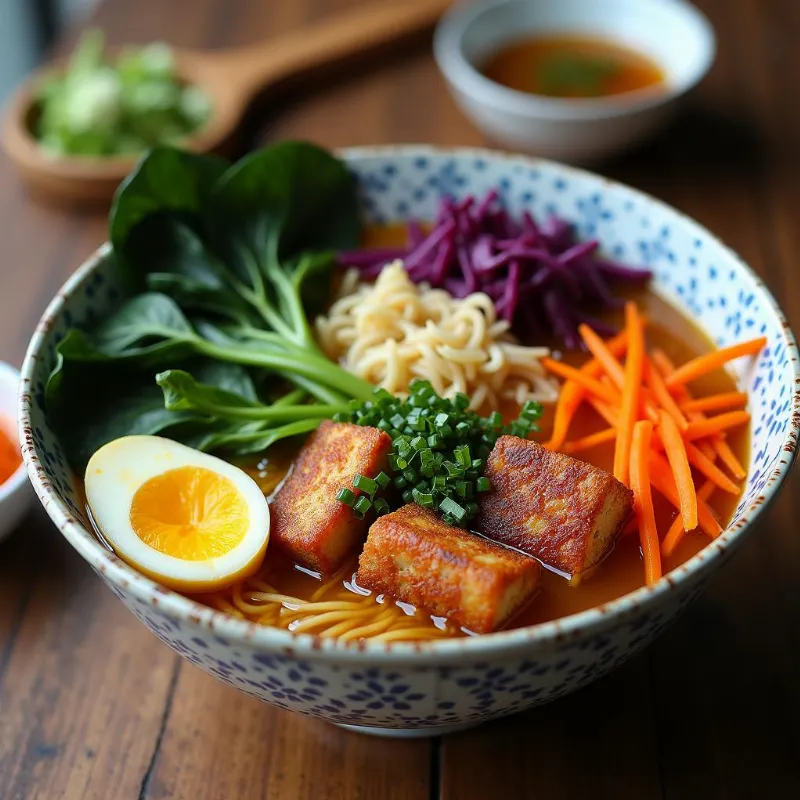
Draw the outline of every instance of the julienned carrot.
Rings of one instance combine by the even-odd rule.
[[[625,381],[625,371],[606,343],[587,325],[579,325],[578,330],[585,345],[606,374],[621,388]]]
[[[650,463],[650,479],[652,484],[676,509],[680,507],[677,490],[671,470],[667,461],[661,454],[652,451]],[[722,528],[707,503],[699,497],[697,501],[698,519],[700,529],[713,539],[721,533]]]
[[[604,343],[606,349],[615,360],[625,354],[627,349],[628,331],[624,330],[619,333]],[[598,359],[594,358],[581,367],[581,371],[585,372],[592,377],[601,377],[605,371],[604,365]]]
[[[621,402],[618,393],[608,386],[603,384],[598,380],[568,365],[550,358],[543,358],[540,363],[551,372],[567,380],[572,381],[588,392],[608,402],[615,404]]]
[[[682,403],[680,407],[683,412],[700,412],[728,410],[746,406],[748,401],[747,393],[735,392],[727,392],[689,401]]]
[[[722,437],[716,437],[712,442],[712,446],[716,453],[736,479],[742,480],[746,477],[747,473],[741,464],[728,443]]]
[[[568,380],[561,389],[554,414],[553,430],[550,439],[542,445],[553,451],[560,450],[564,443],[572,420],[584,397],[584,392],[578,385]]]
[[[613,441],[617,434],[616,429],[612,427],[567,443],[563,446],[563,451],[568,454],[573,454]]]
[[[639,532],[645,570],[646,585],[651,585],[660,579],[662,573],[659,543],[651,492],[650,471],[651,438],[653,429],[652,423],[647,419],[635,423],[633,427],[630,454],[629,474],[631,488],[634,495],[634,505],[639,523]],[[631,351],[635,347],[631,336]]]
[[[695,443],[687,442],[686,447],[687,457],[690,463],[703,475],[720,489],[731,494],[738,494],[741,488],[726,476],[706,454],[702,452]]]
[[[666,380],[675,370],[674,365],[665,352],[657,347],[650,352],[650,358],[653,364],[657,367],[661,374]]]
[[[727,443],[722,437],[717,435],[707,440],[699,441],[697,445],[702,452],[712,463],[719,457],[734,477],[740,480],[746,476],[746,472],[738,461]],[[651,354],[652,361],[657,367],[665,379],[675,372],[675,367],[663,351],[656,349]],[[692,398],[686,386],[679,385],[674,388],[675,397],[681,402],[691,401]],[[685,412],[691,422],[706,420],[705,414],[700,411]]]
[[[592,328],[585,324],[581,324],[578,329],[584,343],[597,362],[602,365],[603,369],[621,390],[624,385],[624,369],[622,365],[609,349],[608,345],[598,336]]]
[[[611,427],[617,427],[619,419],[617,411],[607,404],[597,398],[589,397],[588,402],[597,412]]]
[[[684,437],[689,441],[706,437],[713,434],[739,426],[748,422],[750,418],[749,412],[741,410],[728,412],[701,420],[690,422],[683,432]]]
[[[639,406],[644,352],[644,345],[641,321],[635,303],[627,302],[625,308],[625,319],[628,336],[628,349],[624,372],[624,384],[620,406],[619,423],[619,434],[617,438],[614,457],[614,476],[625,485],[629,485],[630,457],[631,453],[633,430],[635,426]]]
[[[645,380],[651,391],[655,399],[666,412],[670,414],[677,424],[680,429],[684,429],[687,424],[687,419],[669,392],[659,371],[655,365],[651,360],[646,358],[644,368]]]
[[[619,390],[623,390],[625,378],[624,368],[609,347],[589,326],[582,324],[579,328],[580,335],[597,362],[605,369],[606,374],[612,382]],[[640,399],[642,411],[654,424],[658,424],[658,411],[648,392],[642,387],[642,394]]]
[[[576,384],[568,381],[563,387],[556,405],[552,435],[548,441],[542,444],[549,449],[556,451],[561,449],[565,441],[569,426],[577,410],[585,396],[584,390]],[[615,357],[624,354],[627,347],[627,332],[623,331],[608,341],[607,346]],[[580,368],[580,372],[595,378],[600,377],[603,373],[603,366],[593,358]]]
[[[697,496],[685,445],[676,421],[663,409],[660,416],[659,434],[664,446],[668,461],[673,474],[678,495],[681,516],[685,530],[693,530],[698,526]]]
[[[766,337],[760,337],[755,339],[744,342],[696,357],[675,370],[666,380],[667,387],[672,387],[686,383],[721,367],[729,361],[741,357],[751,355],[757,355],[767,343]]]
[[[661,545],[661,553],[663,557],[670,557],[687,532],[685,529],[680,515],[678,515],[673,522],[668,532]],[[708,481],[698,490],[697,494],[698,498],[705,501],[710,497],[716,487],[713,482]]]

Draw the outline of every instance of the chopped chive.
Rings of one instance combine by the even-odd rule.
[[[358,489],[369,495],[373,495],[377,490],[378,486],[375,480],[359,474],[357,474],[353,480],[353,485]]]
[[[466,514],[466,509],[449,497],[445,497],[439,504],[439,508],[443,513],[451,515],[455,519],[460,522]]]
[[[347,413],[337,415],[337,420],[381,428],[392,438],[392,447],[388,457],[389,469],[373,478],[358,475],[352,486],[364,494],[358,498],[340,491],[337,497],[350,500],[355,514],[365,515],[371,507],[378,513],[385,513],[398,505],[401,499],[375,498],[376,493],[393,485],[401,493],[403,502],[420,502],[439,511],[444,521],[451,524],[466,526],[477,513],[476,496],[491,489],[490,481],[483,474],[486,462],[499,436],[509,433],[527,439],[542,411],[540,404],[530,402],[523,405],[516,420],[505,425],[499,411],[483,417],[469,409],[469,399],[462,393],[451,399],[439,397],[429,381],[414,379],[407,399],[396,398],[384,390],[376,390],[371,401],[364,403],[352,402]]]
[[[336,499],[346,505],[352,507],[356,501],[356,496],[350,489],[346,488],[341,488],[336,495]]]
[[[369,511],[372,505],[372,501],[366,496],[362,495],[356,500],[353,510],[364,515]]]
[[[378,498],[373,505],[373,509],[377,516],[381,516],[390,512],[391,508],[385,498]]]

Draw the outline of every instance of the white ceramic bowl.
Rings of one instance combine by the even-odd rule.
[[[4,483],[0,484],[0,542],[12,532],[28,508],[33,497],[24,465],[21,462],[19,467]],[[17,439],[16,425],[20,376],[17,370],[4,362],[0,362],[0,425],[3,431],[14,443]]]
[[[388,735],[430,735],[508,714],[557,698],[595,679],[640,650],[678,616],[753,529],[753,524],[776,494],[792,465],[800,423],[800,374],[795,341],[782,314],[763,284],[741,260],[699,225],[650,197],[602,178],[553,163],[479,150],[441,150],[425,147],[390,147],[343,152],[360,185],[366,221],[380,222],[434,217],[438,200],[444,195],[457,199],[496,188],[512,215],[527,209],[541,218],[552,212],[575,221],[580,236],[597,236],[611,255],[631,264],[644,263],[655,271],[655,288],[724,346],[760,333],[768,338],[769,345],[757,360],[737,364],[739,384],[750,392],[754,424],[746,490],[729,527],[703,551],[655,584],[598,607],[554,622],[477,637],[412,643],[345,642],[255,625],[218,612],[160,586],[117,559],[92,533],[82,500],[44,407],[44,385],[55,361],[55,346],[71,324],[79,324],[118,304],[122,285],[111,251],[105,245],[75,272],[47,309],[30,343],[23,370],[20,401],[23,454],[38,496],[63,535],[135,615],[159,637],[188,660],[240,690],[285,709]]]
[[[458,4],[441,20],[434,39],[435,58],[459,107],[487,137],[508,148],[565,161],[584,162],[622,151],[663,123],[675,111],[676,101],[703,78],[715,58],[715,37],[708,20],[685,0],[484,0],[476,3]],[[643,90],[600,99],[562,99],[531,95],[508,88],[484,77],[477,67],[505,44],[533,33],[597,36],[619,42],[653,58],[665,72],[667,89],[657,92]]]

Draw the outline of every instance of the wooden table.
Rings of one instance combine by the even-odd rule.
[[[235,692],[177,657],[127,612],[55,530],[39,507],[0,549],[0,796],[5,800],[207,798],[211,799],[442,798],[725,798],[800,796],[800,688],[800,592],[800,474],[796,474],[764,524],[692,610],[651,648],[615,673],[578,693],[547,707],[441,740],[397,741],[364,737],[278,710]],[[702,0],[720,35],[719,60],[688,113],[658,140],[635,154],[604,166],[605,172],[665,199],[717,232],[762,274],[796,325],[800,322],[800,177],[799,142],[800,4],[795,0]],[[269,112],[252,121],[252,141],[302,136],[330,146],[401,142],[482,144],[481,138],[455,109],[434,66],[427,42],[362,68],[276,99]],[[54,211],[27,199],[6,161],[0,159],[0,357],[18,363],[40,312],[67,276],[105,237],[104,213]],[[168,0],[115,0],[102,5],[94,20],[116,41],[166,39],[180,45],[216,47],[261,41],[356,0]]]

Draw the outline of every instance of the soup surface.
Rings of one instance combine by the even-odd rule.
[[[528,37],[509,44],[488,59],[480,71],[489,79],[515,90],[538,95],[566,98],[595,98],[664,86],[665,74],[656,63],[644,55],[619,44],[599,38],[573,36]]]
[[[364,628],[353,622],[353,611],[362,616],[363,626],[377,626],[371,637],[385,640],[434,638],[464,635],[470,632],[391,599],[373,595],[357,586],[352,578],[357,568],[357,554],[334,576],[323,577],[293,563],[272,547],[259,575],[225,591],[195,598],[219,609],[267,624],[308,632],[324,629],[330,635],[329,623],[337,624],[335,614],[342,615],[341,638],[361,638]],[[645,585],[638,535],[621,536],[615,548],[591,575],[573,584],[562,575],[546,568],[536,597],[511,622],[508,627],[522,627],[552,620],[599,606]],[[649,289],[631,294],[648,318],[647,345],[660,348],[677,364],[714,349],[707,336],[689,320]],[[300,446],[282,443],[256,464],[243,465],[268,496],[274,493],[289,470]],[[687,534],[673,554],[662,563],[665,574],[695,555],[709,542],[702,533]],[[736,390],[735,380],[721,369],[693,384],[698,396]],[[367,230],[365,245],[369,247],[388,246],[402,240],[404,228],[389,226]],[[729,521],[740,497],[715,491],[708,502],[724,526]],[[613,442],[587,450],[579,458],[612,472],[614,453]],[[592,409],[586,409],[576,420],[575,436],[587,435],[608,426]],[[729,443],[744,465],[748,463],[749,429],[745,427],[730,434]],[[658,529],[667,529],[677,513],[658,493],[653,493]],[[552,429],[552,407],[546,407],[536,439],[546,441]],[[584,352],[561,353],[565,361],[578,366],[586,360]],[[513,406],[501,410],[511,419],[518,410]],[[320,605],[305,610],[292,600]],[[557,352],[560,346],[555,342],[536,342],[550,346]],[[622,320],[611,315],[607,321],[620,326]],[[282,598],[291,607],[282,609],[277,599]]]

